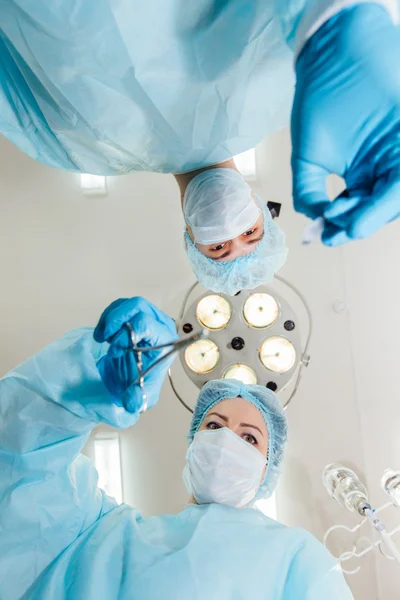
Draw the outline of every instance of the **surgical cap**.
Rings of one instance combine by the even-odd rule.
[[[184,215],[186,223],[191,226],[194,242],[205,245],[212,244],[233,239],[248,230],[256,223],[261,211],[253,197],[251,188],[239,172],[231,168],[214,168],[203,171],[197,175],[189,182],[184,195]]]
[[[285,243],[285,235],[278,224],[274,222],[266,205],[259,201],[259,205],[264,217],[264,235],[262,239],[257,245],[254,251],[246,255],[227,262],[222,262],[211,259],[199,251],[186,230],[184,236],[186,253],[194,273],[200,283],[209,290],[219,293],[224,293],[232,296],[244,289],[253,289],[262,284],[272,281],[275,273],[282,267],[285,262],[287,254]]]
[[[274,491],[281,472],[281,468],[287,436],[287,420],[281,404],[276,394],[264,386],[256,385],[248,385],[236,380],[213,380],[204,385],[198,397],[187,438],[190,444],[192,442],[195,434],[199,429],[206,415],[212,407],[224,399],[240,397],[254,405],[260,412],[264,419],[268,433],[268,457],[267,466],[264,478],[254,500],[269,498]]]

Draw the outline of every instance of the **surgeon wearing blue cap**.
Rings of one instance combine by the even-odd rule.
[[[80,453],[92,429],[102,422],[121,429],[134,425],[144,407],[143,387],[135,383],[138,373],[130,346],[131,331],[140,347],[157,346],[177,339],[174,321],[143,298],[117,300],[105,310],[95,330],[88,328],[72,331],[5,375],[0,381],[0,564],[1,600],[189,600],[229,600],[252,597],[267,600],[346,600],[353,598],[336,561],[322,545],[305,530],[287,527],[265,516],[254,506],[257,500],[272,495],[280,474],[287,435],[287,419],[276,395],[265,387],[224,380],[210,381],[201,389],[188,433],[189,444],[183,474],[190,502],[179,514],[144,518],[138,510],[116,502],[97,487],[97,474],[91,462]],[[155,407],[171,358],[150,371],[144,382],[147,406]],[[155,352],[143,352],[146,368],[160,356]]]

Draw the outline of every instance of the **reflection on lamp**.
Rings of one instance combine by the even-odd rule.
[[[243,314],[246,321],[250,326],[257,328],[265,328],[270,326],[277,321],[279,314],[279,308],[277,302],[270,294],[264,293],[254,293],[249,296],[244,305]]]
[[[254,385],[257,384],[257,378],[256,374],[253,369],[246,365],[242,364],[234,364],[227,368],[223,375],[223,379],[233,379],[238,380],[246,384],[250,384]]]
[[[221,296],[217,295],[210,295],[201,299],[197,305],[196,314],[198,320],[201,325],[212,330],[219,330],[225,327],[228,323],[231,317],[232,311],[231,307],[228,301]]]
[[[259,351],[260,360],[265,367],[270,370],[277,373],[284,373],[290,370],[296,362],[296,352],[292,343],[288,340],[280,336],[274,336],[267,339],[263,342]]]
[[[202,339],[187,347],[185,354],[185,361],[189,368],[196,373],[201,374],[207,373],[213,370],[219,361],[219,350],[217,345],[210,339]]]

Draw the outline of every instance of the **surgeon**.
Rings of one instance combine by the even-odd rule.
[[[176,340],[176,326],[169,317],[142,298],[117,300],[106,309],[95,329],[85,328],[70,332],[0,379],[0,600],[135,600],[180,599],[229,600],[252,597],[268,600],[350,600],[352,596],[337,563],[321,544],[303,530],[286,527],[260,513],[254,506],[256,499],[270,497],[279,478],[287,432],[286,417],[276,396],[263,386],[246,386],[240,382],[220,380],[207,383],[200,392],[188,434],[189,445],[183,474],[190,502],[179,514],[143,518],[138,510],[116,502],[97,487],[97,474],[91,462],[80,453],[92,429],[101,422],[121,429],[135,424],[146,402],[150,408],[156,405],[171,358],[150,371],[142,387],[136,383],[138,371],[130,346],[132,333],[139,347],[157,346]],[[160,356],[156,351],[142,353],[144,370]]]
[[[183,0],[165,0],[160,11],[159,0],[120,3],[115,0],[1,0],[0,5],[0,131],[26,153],[49,166],[104,175],[117,175],[139,170],[174,173],[182,190],[186,177],[194,179],[184,196],[185,246],[191,266],[200,282],[210,289],[230,294],[270,281],[282,265],[286,255],[283,232],[272,221],[263,201],[251,199],[251,191],[234,167],[226,168],[233,156],[255,146],[264,136],[288,123],[295,88],[292,116],[294,208],[312,218],[324,219],[323,242],[332,246],[367,236],[398,216],[400,175],[398,170],[400,90],[398,71],[394,66],[400,62],[400,34],[397,28],[399,0],[278,0],[274,2],[235,0],[203,0],[189,5]],[[332,203],[325,191],[326,177],[332,172],[343,176],[348,190]]]
[[[275,273],[285,263],[287,252],[284,233],[274,220],[268,208],[247,184],[232,159],[211,167],[207,167],[202,170],[175,176],[181,192],[182,208],[186,225],[184,233],[184,244],[191,267],[199,282],[212,291],[233,295],[243,289],[254,288],[273,279]]]

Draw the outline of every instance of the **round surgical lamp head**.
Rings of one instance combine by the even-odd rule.
[[[260,362],[270,371],[281,374],[285,373],[291,370],[296,361],[296,352],[292,343],[287,339],[281,336],[274,336],[268,338],[262,343],[259,352]]]
[[[330,496],[334,498],[337,502],[347,509],[352,512],[356,512],[364,516],[367,509],[371,509],[368,499],[368,493],[366,488],[354,471],[340,464],[329,464],[325,469],[323,475],[323,483]]]
[[[209,334],[207,340],[200,340],[180,353],[180,360],[186,374],[199,389],[209,380],[224,378],[234,378],[247,383],[264,385],[278,392],[283,391],[296,374],[302,356],[299,320],[292,307],[286,299],[267,286],[261,286],[255,290],[245,290],[233,297],[206,292],[200,295],[189,305],[185,301],[178,329],[179,335],[183,337],[200,328],[205,328]],[[195,351],[200,351],[194,356]],[[206,349],[204,342],[208,345]]]
[[[279,307],[277,302],[273,296],[267,293],[257,292],[259,293],[254,293],[249,296],[244,303],[243,310],[244,319],[249,326],[260,329],[269,327],[275,323],[279,316]]]
[[[204,297],[198,302],[196,310],[196,316],[200,325],[210,330],[216,331],[225,328],[231,317],[232,310],[228,301],[220,295],[211,294]]]
[[[233,379],[238,380],[244,383],[253,385],[257,384],[257,376],[253,369],[246,365],[237,363],[239,364],[230,365],[225,371],[223,375],[223,379]]]
[[[219,360],[219,350],[216,344],[211,339],[200,339],[187,347],[184,352],[185,360],[186,364],[193,373],[200,374],[205,374],[214,370]]]

